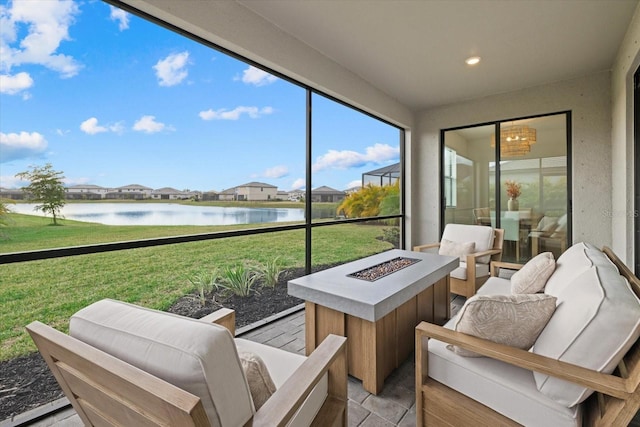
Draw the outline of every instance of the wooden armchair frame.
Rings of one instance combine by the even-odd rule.
[[[491,256],[491,261],[501,261],[504,239],[504,229],[494,229],[494,243],[492,249],[467,255],[466,259],[467,271],[467,279],[463,280],[453,277],[450,278],[450,292],[461,296],[469,297],[473,296],[480,287],[488,279],[489,275],[476,277],[476,260],[481,257],[486,256]],[[429,244],[413,246],[413,250],[420,252],[429,249],[439,248],[440,243],[433,243]]]
[[[511,426],[520,425],[472,399],[428,377],[428,340],[431,338],[469,350],[515,366],[549,375],[592,389],[596,392],[585,401],[583,426],[627,426],[640,408],[640,340],[636,342],[626,354],[614,374],[606,374],[535,354],[527,351],[495,343],[428,323],[422,322],[416,328],[416,409],[418,426],[434,425],[443,426],[488,426],[492,425]],[[640,297],[640,282],[610,249],[606,247],[602,249],[618,268],[620,272],[629,282],[636,295]]]
[[[36,321],[28,325],[27,329],[70,402],[86,426],[99,425],[156,425],[207,426],[211,425],[199,398],[171,384],[47,325]],[[293,416],[322,377],[328,372],[328,396],[314,421],[314,425],[347,426],[347,355],[346,338],[330,335],[322,343],[254,415],[246,426],[285,426]],[[227,309],[222,309],[199,320],[221,324],[235,333],[235,311]]]

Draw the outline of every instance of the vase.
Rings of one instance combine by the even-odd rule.
[[[514,198],[510,198],[508,201],[508,210],[511,211],[518,211],[519,209],[519,204],[518,200]]]

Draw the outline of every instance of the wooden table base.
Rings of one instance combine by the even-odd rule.
[[[373,394],[377,394],[381,391],[385,378],[406,360],[414,350],[415,326],[422,321],[443,324],[450,318],[450,304],[449,277],[448,275],[377,321],[373,322],[340,312],[312,302],[305,302],[305,320],[306,354],[309,355],[329,333],[347,337],[349,374],[363,381],[363,388]]]

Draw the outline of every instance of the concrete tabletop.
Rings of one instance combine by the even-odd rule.
[[[312,274],[288,281],[288,293],[293,296],[370,321],[377,321],[448,274],[459,266],[459,258],[426,253],[394,249]],[[398,257],[418,259],[421,260],[374,281],[369,281],[348,276],[348,275]]]

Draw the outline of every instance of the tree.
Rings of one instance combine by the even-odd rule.
[[[0,226],[7,226],[9,222],[9,213],[11,212],[8,206],[8,203],[14,203],[13,200],[0,198]]]
[[[18,178],[29,181],[29,185],[23,188],[24,192],[28,193],[31,199],[40,204],[35,207],[36,210],[40,210],[46,214],[51,214],[53,219],[53,224],[57,226],[57,218],[62,208],[65,204],[65,189],[62,180],[64,177],[61,171],[54,171],[51,164],[47,163],[44,167],[31,166],[30,170],[15,174]]]

